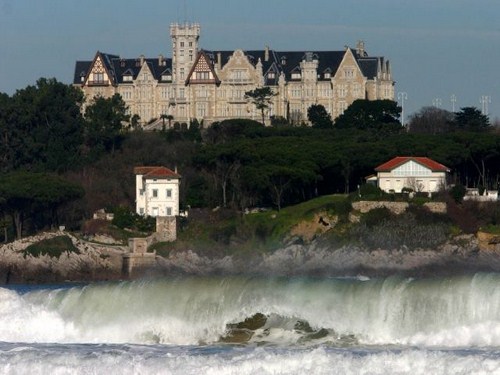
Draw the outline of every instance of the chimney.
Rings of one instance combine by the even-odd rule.
[[[365,48],[365,44],[364,41],[360,40],[357,43],[356,47],[356,51],[358,55],[362,57],[366,56]]]
[[[222,65],[222,57],[221,52],[218,52],[217,55],[217,66],[218,70],[220,70]]]
[[[265,47],[265,51],[264,60],[265,62],[269,61],[269,46],[266,45]]]
[[[158,64],[159,66],[163,66],[164,64],[164,57],[161,53],[158,58]]]
[[[140,55],[140,63],[141,67],[143,65],[145,60],[145,56],[144,55]]]

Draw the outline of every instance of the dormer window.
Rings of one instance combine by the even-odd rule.
[[[268,79],[275,79],[275,73],[273,72],[269,72],[268,75]]]
[[[125,82],[132,82],[133,80],[133,79],[132,75],[124,75],[123,80]]]
[[[291,75],[291,79],[301,79],[301,73],[299,72],[293,72]]]
[[[171,81],[172,79],[172,75],[170,74],[163,74],[162,76],[162,80],[165,81]]]
[[[330,79],[331,77],[331,73],[330,72],[326,72],[324,75],[325,80],[326,79]]]

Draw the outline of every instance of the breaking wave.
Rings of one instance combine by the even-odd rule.
[[[371,279],[366,277],[317,279],[309,278],[193,277],[101,284],[22,293],[0,287],[0,341],[7,342],[63,343],[152,344],[191,345],[223,343],[313,346],[317,344],[341,347],[363,345],[403,345],[423,347],[500,347],[500,274],[477,274],[475,275],[445,278],[413,279],[394,277]]]

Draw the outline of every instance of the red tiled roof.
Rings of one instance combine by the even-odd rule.
[[[449,168],[429,158],[425,157],[398,156],[382,164],[375,168],[375,171],[379,172],[384,171],[390,171],[403,164],[411,160],[424,166],[435,172],[442,171],[446,172],[449,171]]]
[[[139,167],[134,167],[134,174],[139,175],[143,175],[143,178],[168,178],[179,179],[181,176],[168,168],[160,166],[143,166]]]

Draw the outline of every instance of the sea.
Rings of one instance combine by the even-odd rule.
[[[335,278],[240,276],[189,276],[103,283],[33,286],[23,285],[0,287],[0,374],[87,374],[212,374],[217,375],[276,374],[413,374],[475,374],[500,374],[500,273],[479,273],[470,275],[448,277],[408,278],[395,276],[382,278],[356,277]]]

